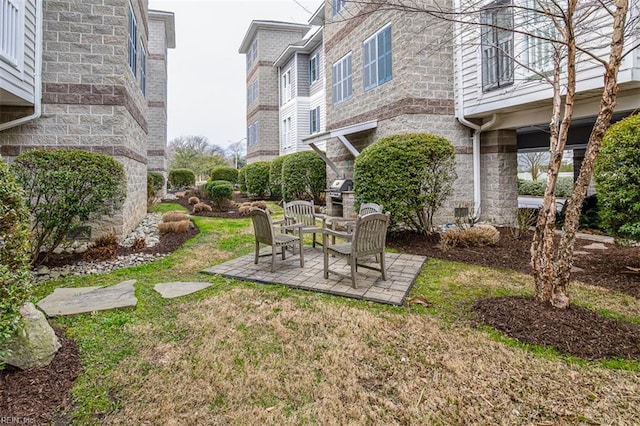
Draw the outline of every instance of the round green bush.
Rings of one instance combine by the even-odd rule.
[[[168,181],[174,189],[183,189],[187,187],[195,185],[196,177],[195,173],[191,170],[187,169],[174,169],[169,171]]]
[[[599,216],[603,228],[613,235],[623,238],[635,240],[640,240],[640,113],[623,119],[609,128],[604,137],[601,150],[596,162],[595,173],[595,178]]]
[[[163,188],[164,184],[164,176],[159,172],[150,171],[152,172],[148,172],[148,176],[151,180],[151,188],[153,192],[148,192],[148,194],[152,194],[154,195]]]
[[[246,185],[246,166],[245,166],[238,170],[238,186],[241,193],[246,194],[247,190]]]
[[[316,152],[312,151],[304,151],[287,155],[284,159],[282,165],[282,188],[283,198],[287,201],[303,199],[311,199],[319,202],[321,195],[326,188],[326,164]]]
[[[453,183],[456,179],[455,164],[455,148],[446,138],[429,134],[401,134],[383,138],[364,149],[354,162],[354,189],[357,203],[375,202],[384,206],[391,214],[391,226],[395,227],[400,223],[419,232],[426,233],[433,232],[433,216],[435,212],[453,192]]]
[[[217,180],[213,181],[209,181],[205,186],[209,198],[218,210],[222,209],[232,198],[233,194],[233,187],[231,183],[225,180]]]
[[[288,155],[284,155],[274,158],[270,163],[269,182],[271,195],[274,197],[282,197],[282,166],[285,159]]]
[[[20,309],[28,299],[31,287],[29,225],[29,212],[26,207],[22,189],[18,184],[4,161],[0,160],[0,303],[0,359],[7,357],[6,344],[16,331],[21,323]]]
[[[227,166],[218,166],[211,169],[210,179],[213,181],[220,180],[235,183],[238,181],[238,170],[233,167]]]
[[[46,255],[39,260],[44,261],[62,242],[73,229],[85,222],[106,215],[111,215],[120,209],[126,197],[126,177],[123,165],[109,155],[79,150],[56,149],[52,150],[35,149],[21,153],[10,167],[25,191],[25,198],[31,211],[32,257],[33,266],[37,266],[41,249],[47,247]]]
[[[262,198],[266,196],[269,191],[269,177],[270,163],[266,161],[261,161],[249,164],[243,168],[245,172],[245,183],[247,192],[250,196]]]
[[[546,179],[539,179],[536,181],[522,179],[518,179],[518,195],[525,195],[543,197],[547,183]],[[556,197],[570,197],[573,191],[573,177],[558,177],[556,185]]]

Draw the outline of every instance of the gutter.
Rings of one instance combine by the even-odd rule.
[[[34,87],[34,113],[28,116],[4,123],[0,124],[0,131],[18,126],[34,120],[40,117],[42,112],[42,55],[43,33],[43,17],[42,4],[43,0],[36,0],[36,19],[35,64]]]
[[[457,76],[454,89],[457,97],[456,108],[456,119],[463,125],[473,130],[472,141],[473,184],[474,204],[474,216],[479,217],[481,212],[482,197],[481,190],[480,155],[480,136],[482,132],[491,128],[497,120],[498,116],[494,113],[489,121],[481,125],[468,121],[464,116],[463,76],[462,34],[462,30],[461,23],[455,22],[456,58]],[[460,0],[455,0],[455,10],[460,10]]]

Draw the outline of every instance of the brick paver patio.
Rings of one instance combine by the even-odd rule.
[[[354,289],[349,281],[331,273],[326,281],[323,276],[323,261],[322,248],[304,247],[305,268],[300,268],[298,255],[287,254],[287,259],[283,261],[278,254],[275,273],[271,273],[270,268],[271,260],[269,256],[261,257],[258,265],[254,265],[254,253],[249,254],[201,271],[208,274],[216,274],[237,279],[269,284],[280,284],[296,288],[388,304],[402,305],[418,274],[426,259],[424,256],[393,253],[386,253],[387,280],[383,282],[380,273],[363,268],[358,269],[358,288]],[[346,260],[337,258],[330,258],[331,268],[345,273],[349,271]],[[267,248],[260,253],[270,253],[271,248]]]

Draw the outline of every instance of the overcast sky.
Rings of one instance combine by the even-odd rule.
[[[149,0],[149,9],[169,11],[175,13],[176,31],[176,49],[169,49],[168,60],[168,140],[183,135],[205,135],[210,142],[225,147],[246,137],[246,64],[244,55],[238,53],[239,46],[252,20],[276,20],[301,23],[307,23],[311,15],[321,4],[323,0],[237,0],[233,1],[215,0]]]

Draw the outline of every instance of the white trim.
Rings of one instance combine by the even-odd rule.
[[[6,22],[0,22],[0,59],[6,62],[19,71],[23,73],[24,63],[25,23],[25,1],[15,0],[0,0],[0,7],[6,10],[13,9],[5,18]],[[2,49],[2,44],[7,44],[7,50]],[[2,28],[8,24],[11,28]],[[7,39],[2,38],[2,34],[6,35]]]

